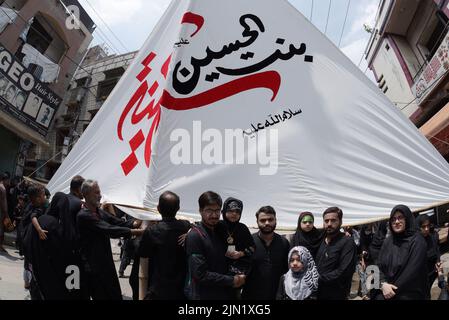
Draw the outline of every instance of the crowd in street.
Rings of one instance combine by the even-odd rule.
[[[98,182],[77,176],[72,179],[69,194],[59,192],[51,196],[44,186],[11,180],[8,174],[2,174],[0,187],[0,251],[4,251],[3,245],[4,231],[17,230],[16,246],[24,259],[24,287],[29,289],[32,300],[121,300],[122,294],[118,276],[123,276],[126,266],[133,262],[129,281],[133,291],[133,299],[139,299],[139,268],[141,258],[149,259],[146,300],[345,300],[349,298],[354,274],[359,276],[359,296],[366,300],[429,300],[432,286],[436,280],[441,290],[440,300],[448,300],[448,282],[441,263],[438,235],[428,215],[415,216],[407,206],[399,205],[393,208],[388,220],[355,227],[343,227],[344,214],[342,209],[335,206],[322,211],[323,226],[314,226],[315,214],[308,212],[298,213],[298,224],[295,233],[287,235],[276,233],[276,210],[271,206],[263,206],[254,214],[259,231],[252,234],[247,226],[240,221],[244,211],[244,201],[229,196],[224,202],[219,194],[209,191],[198,196],[198,207],[202,221],[194,223],[176,218],[181,205],[180,197],[169,190],[161,194],[157,209],[163,219],[148,225],[101,205],[102,194]],[[118,275],[114,263],[110,239],[123,239],[121,261]],[[75,267],[80,276],[79,284],[68,285],[68,267]],[[376,282],[376,275],[369,272],[371,266],[377,266],[379,285],[368,285]]]

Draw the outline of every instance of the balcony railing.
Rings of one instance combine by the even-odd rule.
[[[443,39],[442,43],[436,52],[427,65],[425,65],[418,77],[416,77],[414,85],[412,89],[417,99],[417,104],[421,104],[439,83],[445,79],[449,72],[449,31]]]

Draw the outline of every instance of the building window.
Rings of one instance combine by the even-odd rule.
[[[52,43],[53,39],[51,36],[37,19],[34,19],[33,24],[32,24],[27,36],[27,43],[32,46],[41,53],[44,54],[50,45]]]
[[[387,52],[388,50],[389,52],[390,47],[389,44],[386,44],[385,48]]]
[[[424,52],[424,55],[427,61],[430,61],[438,50],[448,31],[448,19],[446,15],[440,11],[437,11],[430,21],[428,26],[425,30],[421,36],[420,45]]]
[[[118,80],[114,79],[109,79],[111,80],[106,80],[101,82],[98,84],[97,97],[97,101],[105,101],[109,95],[115,87],[118,82]]]
[[[380,89],[384,89],[384,88],[386,85],[386,80],[384,79],[381,81],[380,81],[379,85],[378,85]]]
[[[122,68],[119,68],[110,70],[104,72],[106,76],[105,80],[101,82],[98,84],[97,97],[96,101],[105,101],[109,95],[115,87],[118,82],[123,74],[125,70]]]

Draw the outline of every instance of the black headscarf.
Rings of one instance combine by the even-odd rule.
[[[426,214],[425,214],[418,216],[418,218],[416,220],[416,224],[418,228],[422,228],[421,227],[425,222],[429,221],[430,224],[430,217]]]
[[[318,250],[324,238],[325,234],[323,230],[319,230],[314,227],[311,231],[307,232],[303,231],[301,227],[301,223],[303,219],[307,216],[314,218],[313,214],[309,212],[304,212],[299,215],[297,229],[293,237],[293,242],[292,240],[291,248],[295,247],[300,246],[306,247],[310,252],[315,259]]]
[[[415,217],[409,207],[400,204],[391,210],[390,219],[389,223],[390,225],[391,234],[395,240],[408,241],[415,235],[418,230],[416,227]],[[391,220],[397,211],[401,212],[405,218],[405,228],[404,232],[398,233],[394,233]]]
[[[403,205],[398,205],[391,211],[389,224],[391,231],[391,235],[385,239],[379,254],[378,264],[382,275],[385,281],[398,287],[396,294],[396,299],[425,299],[427,288],[427,275],[426,244],[423,238],[417,231],[414,216],[409,208]],[[405,216],[405,230],[399,234],[393,231],[391,219],[398,210]]]
[[[69,200],[66,194],[59,192],[54,195],[46,214],[53,217],[57,219],[59,223],[59,231],[65,242],[65,245],[70,246],[72,242],[76,240],[76,226],[74,221],[70,214],[70,205]]]
[[[237,210],[240,211],[240,219],[243,209],[243,202],[238,199],[230,197],[225,200],[223,206],[222,212],[223,218],[223,222],[226,228],[225,237],[226,242],[230,237],[234,239],[234,244],[236,244],[236,250],[243,251],[250,247],[255,247],[253,238],[252,237],[247,226],[239,222],[240,220],[233,222],[229,221],[226,217],[226,212],[233,210]]]
[[[242,217],[243,207],[243,202],[240,200],[235,198],[229,197],[231,198],[227,198],[223,204],[223,208],[221,212],[223,216],[223,220],[228,228],[232,228],[236,226],[239,222],[241,217]],[[229,221],[226,217],[226,212],[231,211],[233,211],[236,210],[240,212],[240,217],[238,221],[237,222],[233,222]]]
[[[429,271],[430,274],[434,273],[434,266],[440,259],[439,243],[438,234],[436,234],[436,232],[431,229],[429,235],[423,238],[426,240],[427,248],[427,255]],[[420,228],[424,223],[428,221],[430,222],[430,218],[428,215],[424,214],[420,215],[417,219],[417,226]]]

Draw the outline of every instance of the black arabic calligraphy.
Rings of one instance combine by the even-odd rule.
[[[306,46],[303,42],[300,47],[296,48],[292,43],[289,48],[289,52],[283,53],[278,49],[271,55],[265,59],[258,63],[251,66],[246,67],[237,69],[228,69],[221,67],[216,68],[220,73],[231,76],[237,76],[249,74],[259,71],[267,67],[272,64],[278,60],[283,60],[285,61],[290,59],[296,55],[303,55],[306,51]]]
[[[280,122],[284,122],[293,118],[293,117],[298,115],[302,113],[302,110],[300,109],[296,111],[291,111],[293,110],[289,109],[285,111],[284,111],[282,115],[280,114],[272,115],[268,115],[269,119],[267,119],[265,123],[251,124],[251,128],[246,130],[243,130],[243,135],[252,136],[253,136],[258,132],[262,130],[264,130],[272,126],[274,126],[280,123]]]
[[[230,54],[236,52],[242,48],[247,47],[254,43],[259,36],[259,32],[265,32],[265,28],[261,20],[256,16],[251,14],[247,14],[240,17],[240,23],[244,28],[242,35],[249,40],[242,42],[239,40],[224,46],[221,50],[216,52],[208,47],[206,49],[206,57],[202,59],[198,59],[194,57],[191,58],[191,65],[193,68],[193,74],[189,80],[182,82],[178,79],[178,74],[182,65],[181,61],[176,64],[173,73],[173,88],[180,94],[186,95],[192,92],[196,87],[199,81],[201,73],[201,68],[209,65],[212,61],[221,59]],[[257,26],[259,30],[252,30],[250,26],[248,25],[247,20],[253,21]]]
[[[182,46],[183,45],[187,45],[191,43],[187,40],[182,38],[181,39],[180,41],[175,43],[175,47],[179,47],[178,48]]]

